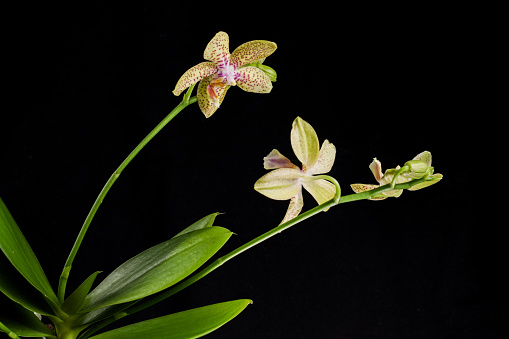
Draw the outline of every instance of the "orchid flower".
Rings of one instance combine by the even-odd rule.
[[[260,63],[275,51],[277,47],[275,43],[263,40],[256,40],[245,43],[234,50],[232,54],[229,53],[229,38],[227,33],[219,31],[208,44],[204,52],[204,59],[209,60],[193,67],[184,73],[177,83],[172,93],[177,96],[190,86],[200,81],[197,91],[198,106],[207,118],[214,113],[222,102],[229,87],[237,85],[246,92],[269,93],[272,88],[271,80],[267,74],[259,68],[248,65],[255,62]]]
[[[302,186],[315,198],[319,205],[332,199],[336,192],[336,187],[329,181],[314,177],[314,175],[328,173],[331,169],[335,160],[336,150],[334,145],[325,139],[320,149],[317,134],[311,125],[298,116],[293,123],[291,134],[291,145],[296,156],[302,164],[302,170],[274,148],[264,159],[264,169],[274,169],[260,178],[254,185],[255,190],[272,199],[279,200],[291,200],[288,209],[282,223],[289,221],[298,215],[303,207]]]
[[[419,154],[405,164],[403,169],[399,166],[393,169],[386,170],[383,175],[381,162],[375,158],[373,160],[369,167],[379,185],[367,184],[352,184],[351,187],[355,193],[359,193],[371,190],[387,184],[393,183],[395,175],[397,175],[395,182],[395,184],[408,182],[413,179],[417,179],[421,178],[428,173],[429,167],[432,171],[431,162],[431,152],[425,151]],[[403,191],[402,189],[386,191],[371,197],[369,200],[382,200],[388,197],[399,197]],[[430,176],[430,179],[424,182],[411,187],[409,190],[417,190],[431,185],[442,179],[442,174],[435,174]]]

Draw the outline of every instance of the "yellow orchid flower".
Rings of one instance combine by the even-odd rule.
[[[172,93],[177,96],[190,86],[200,81],[197,91],[198,106],[207,118],[214,113],[222,102],[229,87],[237,85],[246,92],[269,93],[272,88],[272,82],[268,75],[258,67],[248,66],[255,61],[261,62],[275,51],[277,47],[275,43],[263,40],[256,40],[245,43],[234,50],[232,54],[229,53],[229,38],[227,33],[219,31],[208,44],[204,52],[204,59],[209,60],[193,67],[184,73],[177,83]]]
[[[317,134],[311,125],[298,116],[293,122],[291,134],[291,145],[296,156],[302,164],[302,170],[274,148],[264,160],[264,169],[274,169],[260,178],[254,185],[255,190],[272,199],[279,200],[291,200],[282,224],[298,216],[303,207],[302,186],[315,198],[319,205],[332,199],[336,192],[336,186],[327,180],[314,178],[313,175],[328,173],[331,169],[335,160],[336,150],[334,145],[325,139],[320,149]]]
[[[408,182],[413,179],[418,179],[424,176],[431,165],[431,152],[425,151],[420,153],[411,160],[405,163],[404,170],[396,179],[395,184]],[[381,162],[375,158],[369,166],[369,167],[379,185],[365,184],[352,184],[351,187],[355,193],[359,193],[367,191],[392,183],[395,175],[402,167],[398,166],[394,169],[388,169],[383,175]],[[388,197],[399,197],[403,192],[402,188],[397,190],[391,190],[383,192],[372,197],[368,200],[382,200]],[[442,179],[442,175],[437,173],[432,175],[429,180],[411,187],[409,190],[417,190],[431,185]]]

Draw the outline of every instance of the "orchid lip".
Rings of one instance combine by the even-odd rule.
[[[233,65],[228,64],[224,67],[220,67],[217,76],[225,81],[227,85],[233,86],[237,85],[235,79],[237,75],[237,73]]]

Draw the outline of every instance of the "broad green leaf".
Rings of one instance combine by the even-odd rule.
[[[82,305],[85,298],[89,292],[97,276],[102,271],[97,271],[87,278],[75,291],[66,299],[62,305],[62,310],[69,314],[74,314],[79,311]]]
[[[208,228],[192,231],[157,245],[130,259],[116,269],[109,275],[86,297],[81,311],[86,312],[108,306],[136,300],[158,292],[171,286],[192,273],[220,249],[233,233],[221,227],[214,226]]]
[[[34,312],[45,315],[52,315],[53,313],[44,296],[30,284],[21,275],[12,265],[2,253],[0,253],[0,291],[12,300],[22,305],[26,308]]]
[[[38,260],[27,241],[0,197],[0,248],[12,264],[30,283],[50,300],[58,304],[57,298]]]
[[[19,336],[26,337],[40,337],[44,336],[54,338],[54,333],[40,321],[38,317],[32,312],[26,309],[2,295],[0,295],[0,322],[4,324],[9,330],[15,333]]]
[[[221,303],[207,306],[173,314],[141,322],[130,325],[106,332],[90,338],[91,339],[115,339],[119,338],[128,339],[151,338],[164,339],[182,339],[199,338],[215,330],[232,319],[245,309],[253,301],[244,299]]]
[[[176,237],[195,230],[211,227],[212,226],[215,219],[220,213],[216,212],[208,215],[189,226],[182,231],[175,235],[174,238]]]

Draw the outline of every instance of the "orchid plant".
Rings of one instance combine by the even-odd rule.
[[[173,92],[177,96],[187,89],[180,104],[152,130],[115,170],[99,194],[80,230],[61,273],[57,291],[53,290],[36,256],[2,200],[0,200],[0,247],[3,253],[0,257],[0,301],[0,330],[11,338],[38,337],[69,339],[150,338],[196,338],[210,333],[235,317],[251,303],[250,299],[233,300],[152,319],[100,333],[104,327],[120,319],[145,309],[170,297],[196,282],[241,253],[304,220],[338,205],[359,200],[377,200],[400,196],[403,190],[417,190],[434,184],[442,179],[442,175],[434,173],[429,152],[425,151],[398,167],[382,172],[381,163],[375,158],[369,166],[378,184],[352,184],[353,194],[342,196],[339,182],[328,174],[332,169],[336,153],[336,147],[326,139],[320,146],[317,134],[312,126],[299,116],[294,120],[290,134],[291,146],[302,167],[297,166],[275,149],[264,158],[264,168],[270,171],[255,182],[253,189],[272,199],[290,201],[286,214],[279,225],[236,249],[204,266],[227,241],[233,233],[228,229],[214,225],[218,212],[202,217],[173,237],[146,250],[123,263],[96,285],[100,271],[93,272],[76,290],[68,293],[66,288],[75,257],[98,208],[112,186],[129,163],[167,123],[186,107],[196,102],[207,119],[219,108],[229,87],[237,85],[246,92],[269,93],[276,78],[276,71],[261,63],[276,50],[276,43],[263,40],[251,41],[241,45],[230,54],[228,34],[219,31],[205,48],[204,61],[186,71],[178,81]],[[319,205],[303,212],[303,188],[311,194]],[[198,81],[197,95],[192,97],[193,88]]]

